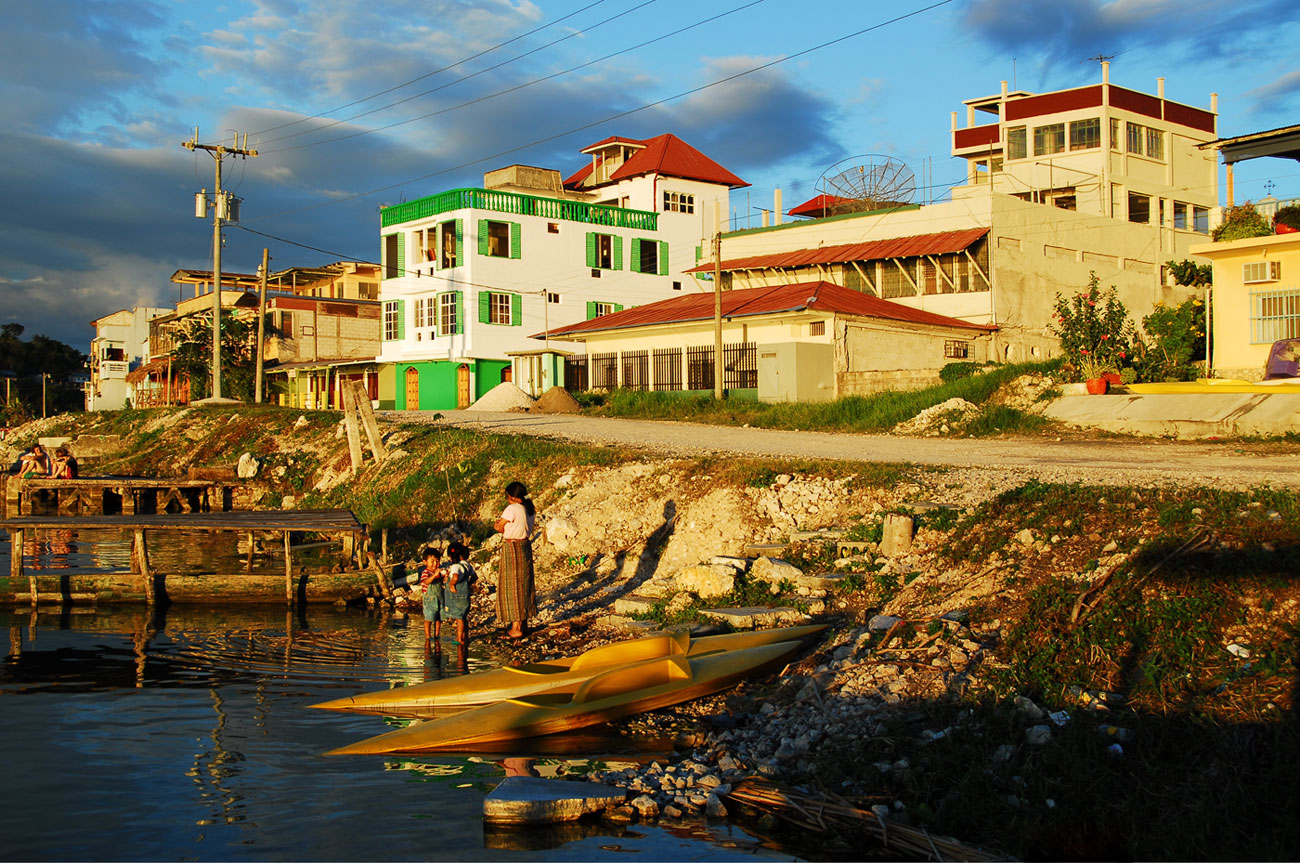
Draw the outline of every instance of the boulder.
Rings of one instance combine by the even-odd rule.
[[[732,592],[735,587],[736,570],[732,566],[717,564],[702,564],[684,568],[675,575],[674,582],[678,590],[691,592],[702,598],[709,598],[725,595]]]
[[[783,560],[767,557],[759,557],[750,567],[750,578],[757,581],[765,581],[773,585],[779,585],[784,581],[788,581],[797,585],[799,580],[804,574],[799,568]]]
[[[526,824],[541,824],[576,820],[587,814],[622,804],[627,797],[624,789],[587,782],[578,782],[530,777],[507,777],[485,798],[483,806],[485,821],[497,823]]]
[[[255,477],[259,471],[261,466],[261,462],[249,452],[244,452],[239,458],[236,470],[237,476],[242,479],[249,479]]]
[[[545,534],[547,542],[555,546],[562,551],[567,550],[571,541],[578,536],[578,526],[572,519],[562,516],[549,518],[545,526]]]

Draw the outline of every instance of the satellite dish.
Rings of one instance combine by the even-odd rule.
[[[916,190],[915,174],[903,162],[882,155],[861,155],[840,161],[826,170],[818,182],[818,190],[827,197],[828,215],[879,209],[911,202]]]

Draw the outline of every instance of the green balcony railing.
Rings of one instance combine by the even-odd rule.
[[[573,201],[482,189],[468,188],[452,190],[381,209],[381,226],[387,227],[464,209],[475,209],[524,216],[533,216],[610,227],[650,231],[657,230],[657,213]]]

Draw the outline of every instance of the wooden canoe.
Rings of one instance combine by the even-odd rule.
[[[471,752],[480,747],[577,729],[664,707],[723,691],[744,679],[771,668],[789,659],[799,650],[800,642],[794,640],[734,650],[721,650],[695,656],[671,655],[610,669],[583,682],[475,708],[448,717],[417,722],[405,728],[330,751],[327,755],[407,753],[434,751]]]
[[[584,682],[595,675],[613,668],[656,658],[678,655],[692,656],[723,650],[732,650],[788,641],[800,641],[822,631],[824,625],[807,625],[692,638],[685,632],[657,635],[596,647],[577,656],[492,670],[342,698],[310,706],[315,708],[392,716],[422,718],[438,713],[478,706]]]

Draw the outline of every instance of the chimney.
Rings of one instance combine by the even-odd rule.
[[[1101,61],[1102,77],[1102,84],[1109,84],[1109,61],[1105,60]]]
[[[774,193],[774,212],[775,224],[779,225],[783,223],[782,194],[781,190],[778,186]]]
[[[1157,77],[1157,97],[1163,100],[1165,96],[1165,77]]]

